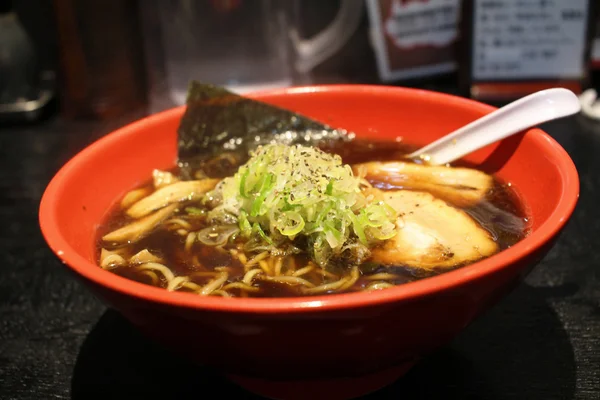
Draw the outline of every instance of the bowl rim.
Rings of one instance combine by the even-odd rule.
[[[151,302],[179,307],[223,312],[272,314],[285,313],[320,312],[353,309],[416,299],[468,283],[501,270],[528,256],[551,240],[564,226],[573,212],[579,196],[579,182],[577,170],[567,152],[548,134],[538,129],[531,129],[527,133],[544,152],[552,157],[563,181],[563,187],[558,204],[544,223],[527,237],[510,248],[483,260],[440,275],[378,291],[282,298],[227,298],[195,295],[191,293],[171,292],[122,277],[98,267],[95,263],[89,261],[74,250],[61,234],[56,213],[61,189],[69,183],[69,177],[76,172],[81,161],[120,141],[122,136],[135,135],[147,125],[170,119],[183,112],[184,105],[140,119],[110,133],[90,144],[65,163],[50,181],[41,199],[39,211],[39,222],[42,233],[48,245],[58,258],[78,275],[110,290]],[[472,100],[442,93],[425,90],[390,86],[347,84],[326,84],[277,89],[250,93],[248,97],[259,99],[295,94],[323,92],[338,93],[355,93],[376,95],[387,94],[406,94],[422,97],[438,98],[449,104],[468,107],[476,111],[486,113],[493,111],[495,107]]]

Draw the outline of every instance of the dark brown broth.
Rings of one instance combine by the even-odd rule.
[[[191,281],[201,285],[206,283],[206,278],[193,278],[194,272],[211,271],[218,266],[229,266],[231,272],[228,283],[241,279],[244,274],[243,265],[228,253],[220,252],[213,247],[196,244],[192,253],[187,255],[184,251],[185,237],[163,228],[158,229],[137,243],[126,245],[129,253],[134,254],[144,249],[164,259],[165,263],[176,276],[191,276]],[[494,187],[483,202],[463,210],[475,219],[489,232],[498,244],[501,251],[510,247],[527,235],[527,220],[515,194],[508,185],[496,180]],[[414,147],[403,143],[356,140],[333,148],[324,148],[325,151],[339,154],[345,163],[352,164],[369,161],[390,161],[402,159],[402,155],[412,152]],[[410,282],[439,274],[448,271],[425,270],[400,266],[394,267],[374,265],[367,262],[360,267],[362,276],[348,291],[360,291],[370,282],[365,276],[381,272],[390,272],[396,274],[398,278],[387,281],[395,285]],[[260,288],[259,292],[251,295],[253,297],[286,297],[303,295],[296,286],[263,281],[255,281],[254,285]],[[129,222],[129,220],[117,204],[104,225],[98,229],[98,260],[101,248],[115,249],[102,241],[101,236]],[[111,271],[126,278],[152,285],[151,279],[130,267],[117,267]],[[232,174],[237,167],[220,162],[211,166],[209,176],[226,176]],[[201,216],[187,221],[192,223],[193,227],[190,231],[198,230],[206,226]],[[299,265],[305,265],[309,261],[302,255],[296,255],[295,262]],[[166,284],[163,278],[159,285],[165,288]],[[186,215],[182,207],[177,214]],[[401,189],[398,187],[385,187],[389,189]],[[221,169],[215,169],[214,165],[220,165]],[[324,280],[318,284],[328,282]],[[176,168],[172,172],[177,173]]]

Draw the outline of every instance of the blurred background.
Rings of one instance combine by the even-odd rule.
[[[600,18],[598,0],[0,0],[0,215],[4,216],[0,237],[0,399],[170,399],[182,393],[199,396],[217,387],[223,398],[243,398],[239,390],[208,370],[196,368],[154,346],[121,316],[103,306],[58,263],[41,236],[38,223],[39,200],[52,176],[74,155],[95,140],[136,119],[183,103],[190,79],[222,85],[238,93],[278,87],[339,82],[415,87],[444,92],[499,105],[545,87],[566,87],[580,94],[600,86]],[[571,156],[580,175],[581,198],[571,222],[556,248],[518,290],[446,348],[433,355],[393,387],[385,390],[380,398],[541,399],[599,399],[600,382],[600,291],[597,254],[600,226],[600,122],[577,115],[542,126]],[[600,104],[596,107],[596,119],[600,119]],[[146,155],[132,153],[132,160]]]
[[[417,87],[447,92],[491,103],[503,103],[543,88],[561,86],[579,93],[598,84],[600,65],[600,20],[595,0],[533,0],[529,1],[493,0],[142,0],[0,0],[0,123],[18,121],[32,123],[56,116],[67,119],[105,120],[130,114],[150,114],[184,103],[188,82],[193,79],[224,86],[239,93],[270,88],[317,83],[361,83]]]

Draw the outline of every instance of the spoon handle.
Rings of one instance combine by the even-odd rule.
[[[574,114],[580,111],[581,107],[578,97],[571,91],[561,88],[555,88],[540,91],[524,97],[509,104],[468,124],[432,143],[409,155],[408,158],[423,158],[431,165],[442,165],[453,161],[481,148],[512,135],[542,123]]]

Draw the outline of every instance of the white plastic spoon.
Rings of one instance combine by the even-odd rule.
[[[421,159],[432,165],[442,165],[456,160],[474,151],[539,124],[578,113],[581,109],[581,104],[577,96],[572,92],[563,88],[555,88],[540,91],[524,97],[478,119],[407,156],[412,159]]]

